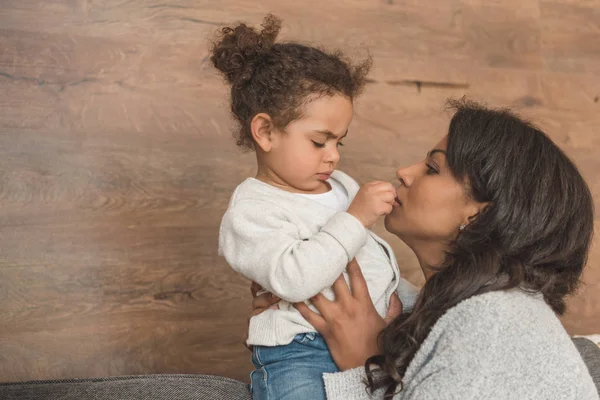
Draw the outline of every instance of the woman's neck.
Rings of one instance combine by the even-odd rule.
[[[443,264],[448,248],[448,244],[437,242],[418,242],[408,244],[415,254],[425,278],[427,280],[436,273],[435,267],[441,266]]]

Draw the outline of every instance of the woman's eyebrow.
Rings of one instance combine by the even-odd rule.
[[[427,158],[431,158],[434,154],[439,153],[444,154],[442,155],[446,156],[446,151],[441,149],[433,149],[427,153]]]

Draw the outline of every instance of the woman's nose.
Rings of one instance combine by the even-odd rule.
[[[414,181],[415,178],[413,164],[413,166],[406,167],[400,168],[396,171],[396,175],[401,184],[406,187],[410,187]]]

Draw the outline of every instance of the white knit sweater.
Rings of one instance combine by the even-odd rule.
[[[436,323],[409,365],[403,380],[405,388],[395,396],[394,400],[438,399],[443,400],[505,399],[524,400],[598,400],[598,394],[590,374],[579,353],[556,316],[540,295],[533,295],[516,290],[492,292],[467,299],[449,310]],[[364,367],[333,374],[324,374],[324,378],[328,400],[354,400],[383,399],[383,394],[380,390],[372,396],[367,395],[364,383]]]
[[[387,311],[391,294],[397,290],[405,309],[411,309],[418,291],[409,282],[401,278],[393,251],[388,244],[361,224],[355,217],[345,212],[338,212],[308,198],[276,188],[250,177],[236,188],[222,221],[219,238],[219,252],[224,256],[232,268],[283,299],[279,305],[279,310],[268,310],[250,320],[248,344],[268,346],[289,344],[297,334],[316,331],[298,312],[290,303],[305,301],[320,292],[329,298],[334,298],[330,286],[344,272],[348,264],[355,256],[367,281],[371,297],[380,315],[384,316]],[[358,183],[341,171],[335,171],[331,177],[343,185],[351,201],[359,189]]]

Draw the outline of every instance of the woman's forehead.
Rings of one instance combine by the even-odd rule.
[[[448,138],[446,134],[445,136],[441,138],[441,140],[431,149],[434,150],[444,150],[444,152],[447,148],[447,140]]]

